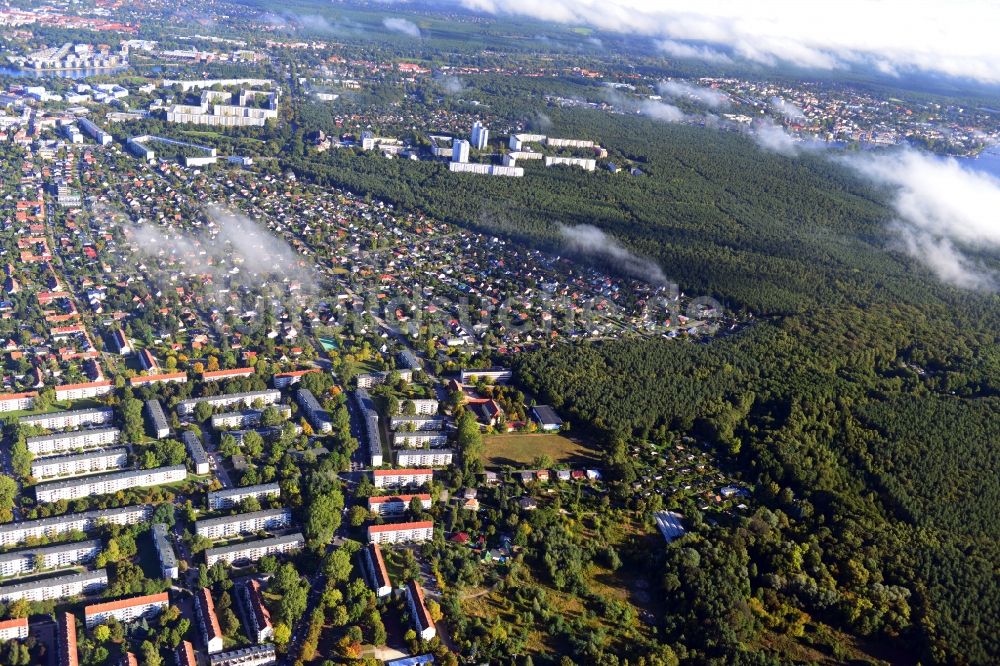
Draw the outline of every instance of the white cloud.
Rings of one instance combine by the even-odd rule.
[[[411,37],[418,38],[422,35],[418,26],[414,23],[406,19],[398,18],[387,18],[383,20],[383,26],[389,30],[403,34]]]
[[[779,97],[775,96],[770,101],[771,107],[776,111],[789,120],[798,121],[805,120],[805,115],[797,106]]]
[[[787,156],[796,156],[804,146],[803,142],[799,141],[783,128],[768,119],[758,122],[752,130],[752,135],[755,141],[761,148]]]
[[[673,105],[664,103],[654,100],[643,100],[639,103],[638,112],[653,119],[665,122],[681,122],[687,118],[686,114],[680,109]]]
[[[665,39],[657,42],[657,47],[666,54],[675,58],[682,59],[694,59],[716,63],[733,63],[732,58],[720,51],[703,46],[697,46],[674,40]]]
[[[841,0],[834,10],[822,3],[798,4],[793,8],[783,0],[757,0],[750,2],[727,0],[703,0],[697,3],[679,0],[457,0],[466,8],[488,13],[526,15],[557,22],[588,25],[606,30],[658,38],[663,52],[679,57],[697,57],[718,61],[726,56],[711,45],[721,46],[749,60],[768,65],[787,63],[826,71],[866,63],[889,73],[916,70],[976,79],[983,82],[1000,83],[1000,41],[994,33],[1000,22],[1000,3],[989,0],[970,0],[948,3],[901,0]]]
[[[944,281],[965,288],[994,291],[1000,288],[1000,275],[968,256],[963,248],[991,251],[1000,249],[1000,179],[963,167],[956,159],[944,159],[910,150],[845,158],[844,162],[873,181],[890,187],[895,191],[893,203],[898,219],[896,227],[903,249],[922,261]]]
[[[729,105],[729,98],[727,94],[721,91],[677,81],[663,81],[658,84],[657,88],[660,94],[666,97],[677,98],[682,97],[691,98],[703,105],[713,109],[723,108]]]
[[[650,259],[636,255],[624,247],[613,237],[606,234],[597,227],[586,224],[568,226],[560,224],[558,228],[559,234],[570,251],[580,254],[595,257],[614,266],[623,273],[656,285],[663,285],[667,283],[667,279],[659,265]]]

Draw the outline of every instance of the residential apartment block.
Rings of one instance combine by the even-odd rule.
[[[224,408],[239,404],[249,408],[259,399],[264,405],[271,405],[281,400],[281,391],[270,389],[266,390],[236,393],[184,400],[177,403],[176,409],[179,416],[184,417],[191,415],[199,402],[206,402],[213,408]]]
[[[180,435],[180,439],[184,443],[189,455],[190,461],[195,474],[202,475],[210,474],[210,460],[197,434],[189,430],[185,430]]]
[[[42,569],[53,569],[64,568],[92,562],[100,552],[102,547],[100,540],[83,541],[59,544],[26,550],[7,552],[0,554],[0,576],[5,577],[26,574]]]
[[[152,535],[154,546],[157,552],[161,568],[161,574],[164,579],[176,579],[179,575],[178,563],[174,549],[169,540],[167,525],[163,523],[155,523],[152,527]]]
[[[261,644],[233,650],[220,654],[209,656],[209,666],[268,666],[278,663],[274,645],[270,644]]]
[[[107,446],[116,443],[120,436],[120,431],[116,428],[98,428],[94,429],[73,430],[69,432],[27,437],[26,444],[29,451],[36,456],[52,455],[69,451]]]
[[[446,445],[449,437],[445,431],[422,430],[420,431],[397,431],[393,432],[393,446],[398,448],[405,447],[411,448],[428,446],[433,447]]]
[[[419,431],[442,431],[445,425],[444,418],[431,415],[399,415],[390,417],[390,428],[395,431],[404,431],[408,430]]]
[[[322,371],[318,368],[311,368],[309,369],[278,373],[273,376],[273,385],[275,389],[283,389],[298,383],[304,375]]]
[[[16,584],[11,584],[0,586],[0,603],[9,604],[20,599],[24,599],[30,602],[35,602],[67,598],[85,594],[95,593],[107,587],[108,581],[106,570],[101,569],[96,571],[80,572],[74,572],[47,578]]]
[[[241,595],[247,609],[247,617],[251,628],[250,636],[256,643],[263,643],[273,637],[273,627],[268,609],[264,604],[259,581],[252,579],[240,587]]]
[[[56,399],[61,401],[70,400],[77,400],[95,397],[109,393],[113,390],[113,382],[106,380],[65,385],[55,387],[55,395]]]
[[[29,539],[52,538],[71,532],[89,532],[103,522],[121,525],[133,524],[149,520],[153,511],[152,505],[135,505],[120,508],[95,510],[0,525],[0,546],[8,547],[23,543]]]
[[[41,427],[51,430],[60,430],[70,428],[79,428],[100,425],[109,425],[113,419],[113,410],[109,408],[86,409],[56,412],[20,417],[18,422],[25,425],[32,425]]]
[[[38,393],[37,391],[26,392],[0,395],[0,413],[6,412],[32,409]]]
[[[416,467],[435,467],[451,465],[453,460],[454,451],[450,449],[421,449],[404,449],[397,452],[397,464],[401,466]]]
[[[206,563],[209,567],[219,561],[223,561],[230,564],[246,562],[254,562],[266,556],[286,553],[301,549],[305,542],[301,532],[282,536],[251,540],[217,548],[210,548],[205,551]]]
[[[113,447],[115,448],[99,449],[87,452],[43,457],[34,459],[31,464],[31,476],[39,480],[48,479],[56,477],[72,477],[97,472],[122,469],[128,465],[128,447]]]
[[[413,398],[408,400],[409,402],[413,404],[416,415],[436,415],[439,410],[439,404],[438,400],[429,398]],[[404,400],[403,403],[408,402]]]
[[[145,470],[132,470],[102,474],[82,478],[48,482],[36,485],[35,490],[36,497],[39,502],[52,502],[64,499],[70,500],[95,495],[111,494],[131,488],[152,486],[183,481],[187,475],[186,465],[178,465]]]
[[[261,530],[273,530],[288,527],[291,523],[291,511],[285,507],[281,509],[265,510],[231,516],[226,516],[196,521],[195,525],[197,535],[214,540],[223,539],[244,534],[257,532]]]
[[[276,482],[251,486],[239,487],[207,493],[207,498],[209,509],[214,510],[226,509],[237,505],[245,499],[252,497],[260,501],[272,496],[276,497],[280,496],[280,487]]]
[[[27,618],[17,618],[8,620],[0,621],[0,641],[7,641],[17,639],[24,639],[28,637],[28,622]]]
[[[416,581],[410,580],[406,587],[408,603],[415,630],[422,640],[431,640],[436,634],[436,629],[434,623],[426,606],[422,589]]]
[[[368,525],[367,532],[369,543],[376,543],[380,544],[387,543],[421,542],[433,539],[433,523],[429,521],[414,522],[380,525]]]
[[[426,483],[431,483],[433,476],[433,472],[425,469],[398,469],[394,470],[372,470],[375,487],[420,486]]]
[[[312,392],[307,389],[303,388],[297,390],[295,394],[298,403],[315,432],[320,433],[326,433],[332,431],[332,421],[329,414],[324,410]]]
[[[381,598],[390,595],[392,590],[391,583],[381,550],[380,546],[377,542],[373,542],[366,547],[365,554],[365,562],[366,566],[365,571],[368,582],[377,597]]]
[[[195,598],[195,608],[201,633],[206,646],[206,650],[210,654],[221,652],[223,648],[223,636],[216,612],[210,589],[206,587],[199,590]]]
[[[424,509],[430,509],[432,504],[431,494],[403,494],[405,495],[375,496],[368,498],[368,511],[382,515],[398,515],[404,513],[414,498],[419,499]]]
[[[58,616],[56,633],[57,661],[58,666],[78,666],[79,662],[77,643],[76,620],[74,615],[67,612],[63,612]]]
[[[162,406],[159,400],[155,399],[146,400],[145,407],[146,415],[148,424],[153,437],[157,439],[162,439],[169,436],[170,432],[170,425]]]
[[[141,618],[149,619],[158,615],[168,607],[169,601],[168,594],[164,592],[157,594],[140,596],[89,605],[84,608],[85,626],[89,629],[114,619],[122,623],[128,623]]]
[[[367,449],[372,467],[380,467],[383,463],[383,456],[378,414],[366,390],[360,388],[352,394],[360,410],[362,422],[363,442]]]

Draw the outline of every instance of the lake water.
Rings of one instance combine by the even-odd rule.
[[[984,150],[977,158],[959,158],[962,165],[987,174],[1000,178],[1000,146],[994,146]]]
[[[58,70],[46,71],[25,70],[6,67],[0,67],[0,75],[18,78],[31,78],[35,79],[48,78],[84,79],[93,76],[105,74],[115,74],[125,70],[126,67],[99,69]]]

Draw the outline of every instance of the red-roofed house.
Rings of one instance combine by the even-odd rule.
[[[122,623],[131,622],[141,617],[150,618],[154,617],[166,609],[169,603],[168,593],[164,592],[159,594],[147,595],[89,605],[84,608],[85,624],[88,630],[113,618]]]
[[[273,636],[273,628],[269,612],[264,604],[259,582],[251,579],[243,588],[244,598],[248,608],[248,616],[255,636],[252,636],[258,644],[265,642]]]
[[[64,612],[59,617],[57,624],[57,632],[58,662],[59,666],[78,666],[79,662],[77,644],[76,621],[74,614]]]
[[[28,637],[28,622],[26,618],[17,618],[0,622],[0,641],[6,641],[16,639],[24,639]]]
[[[223,650],[223,636],[215,610],[210,590],[203,587],[196,595],[196,611],[199,621],[203,638],[206,644],[206,649],[209,654],[214,654]]]
[[[247,377],[253,375],[255,371],[254,368],[237,368],[207,372],[202,373],[202,379],[205,381],[217,381],[239,377]]]
[[[367,529],[369,543],[380,543],[423,542],[433,538],[433,524],[430,520],[404,523],[377,525],[369,525]]]
[[[378,543],[372,543],[367,546],[365,553],[366,571],[369,583],[376,594],[379,598],[387,596],[392,592],[390,577],[388,573],[380,547]]]
[[[426,606],[422,589],[414,580],[408,581],[407,588],[406,587],[409,606],[415,629],[420,638],[424,640],[431,640],[436,634],[436,629],[433,621]]]
[[[404,513],[409,506],[412,499],[416,498],[420,500],[424,509],[431,509],[431,494],[411,494],[409,495],[377,496],[368,498],[368,507],[369,511],[383,515],[398,515]]]

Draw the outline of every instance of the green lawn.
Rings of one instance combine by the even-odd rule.
[[[597,461],[597,452],[582,442],[562,434],[541,434],[509,433],[484,436],[484,465],[489,468],[497,468],[504,465],[519,466],[530,465],[537,456],[548,456],[554,463],[591,464]]]

